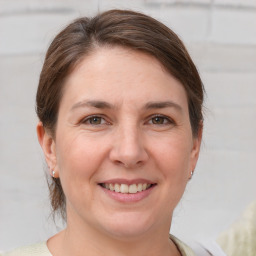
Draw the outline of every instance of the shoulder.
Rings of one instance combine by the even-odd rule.
[[[12,251],[1,254],[0,255],[1,256],[38,256],[52,256],[47,247],[46,242],[42,242],[33,245],[21,247],[13,250]]]
[[[241,216],[230,226],[228,230],[224,231],[217,239],[217,242],[226,253],[228,255],[240,256],[241,255],[256,255],[256,224],[255,226],[256,220],[256,200],[249,205]]]
[[[175,244],[179,250],[182,256],[226,256],[226,255],[221,249],[215,241],[211,240],[204,241],[204,243],[203,244],[198,242],[193,242],[190,247],[186,244],[174,236],[170,235],[170,238]]]
[[[174,242],[176,246],[179,250],[182,256],[196,256],[196,255],[192,249],[187,245],[177,238],[175,236],[171,235],[170,234],[170,239]]]

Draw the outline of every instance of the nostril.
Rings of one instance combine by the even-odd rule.
[[[149,157],[148,154],[145,149],[142,142],[141,143],[133,138],[126,137],[126,139],[124,140],[118,141],[118,143],[114,143],[109,153],[109,159],[114,163],[117,165],[122,166],[126,168],[132,168],[137,167],[142,165],[146,162]]]
[[[129,161],[131,162],[125,161],[123,162],[119,160],[116,160],[115,162],[116,164],[124,167],[128,169],[130,168],[139,167],[143,165],[143,161],[139,161],[135,162]]]
[[[123,162],[119,160],[115,160],[115,162],[117,165],[121,165],[126,167],[124,163]]]

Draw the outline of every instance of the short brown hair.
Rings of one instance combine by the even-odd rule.
[[[55,129],[58,117],[58,111],[63,91],[64,82],[67,77],[81,60],[86,56],[90,54],[98,47],[120,46],[143,52],[156,58],[168,72],[181,82],[186,92],[188,101],[190,121],[193,135],[197,136],[199,130],[203,120],[202,109],[204,90],[203,85],[198,72],[183,43],[173,31],[160,22],[144,14],[132,11],[120,10],[111,10],[97,15],[92,18],[80,18],[71,23],[56,36],[48,49],[40,77],[36,99],[36,112],[45,129],[55,138]],[[54,178],[49,183],[51,202],[54,213],[59,209],[62,216],[65,216],[65,196],[59,179]]]

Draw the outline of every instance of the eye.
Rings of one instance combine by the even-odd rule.
[[[107,124],[106,120],[103,117],[99,116],[90,116],[82,120],[82,123],[85,124],[98,125]]]
[[[174,123],[171,119],[165,116],[159,115],[155,115],[157,116],[153,116],[149,121],[150,124],[159,125],[163,125],[170,124]]]

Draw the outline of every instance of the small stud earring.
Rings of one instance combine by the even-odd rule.
[[[53,169],[52,171],[52,177],[55,178],[55,173],[56,173]]]
[[[194,172],[195,171],[191,171],[191,175],[189,179],[192,179]]]

